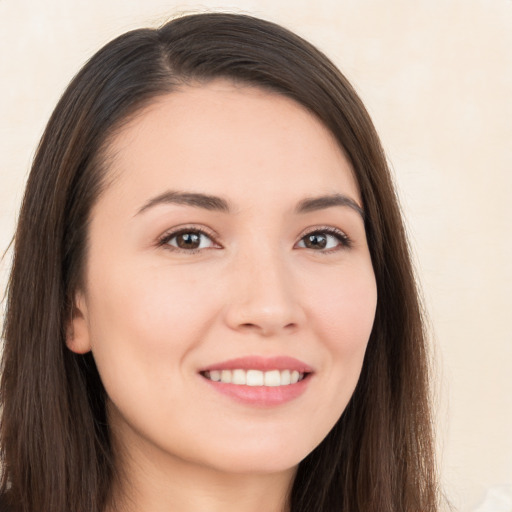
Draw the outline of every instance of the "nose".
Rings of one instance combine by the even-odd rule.
[[[251,332],[267,337],[295,332],[304,322],[305,314],[300,302],[294,283],[291,269],[287,267],[283,258],[276,254],[269,254],[265,255],[260,252],[248,257],[242,258],[231,267],[229,299],[225,313],[226,322],[231,329],[244,332]]]

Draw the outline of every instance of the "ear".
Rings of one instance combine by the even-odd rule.
[[[80,354],[85,354],[91,350],[90,337],[88,318],[86,303],[83,293],[78,292],[75,297],[71,312],[70,318],[67,325],[66,332],[66,346],[73,352]]]

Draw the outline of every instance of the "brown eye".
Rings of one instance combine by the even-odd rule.
[[[304,247],[312,249],[324,249],[327,244],[327,237],[322,234],[310,234],[303,238],[304,242]]]
[[[331,228],[333,229],[325,229],[312,232],[302,237],[297,246],[303,248],[319,251],[326,251],[340,249],[346,247],[350,247],[350,240],[345,234],[337,229]]]
[[[195,249],[199,247],[201,242],[199,234],[195,233],[184,233],[176,236],[176,244],[179,248],[186,249]]]
[[[188,250],[192,251],[194,250],[213,247],[214,243],[210,237],[201,231],[194,231],[190,230],[172,234],[168,236],[164,243],[172,247],[182,250]]]

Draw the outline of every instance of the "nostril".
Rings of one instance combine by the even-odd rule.
[[[295,331],[302,323],[305,319],[304,312],[299,302],[288,297],[277,295],[272,295],[268,296],[254,293],[251,293],[249,297],[245,297],[245,300],[240,300],[244,297],[234,297],[232,301],[226,305],[225,314],[225,320],[231,329],[267,336],[277,333],[290,333]]]

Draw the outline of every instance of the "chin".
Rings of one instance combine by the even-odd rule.
[[[291,472],[295,472],[300,462],[296,457],[283,457],[282,454],[276,453],[272,454],[266,454],[264,458],[261,455],[252,457],[241,458],[240,455],[224,460],[219,467],[218,462],[214,468],[220,473],[231,474],[246,475],[251,474],[255,475],[274,474]]]
[[[212,454],[207,463],[210,467],[215,467],[223,473],[251,474],[268,474],[294,471],[302,460],[313,450],[315,446],[302,446],[296,443],[291,439],[274,442],[267,442],[270,440],[262,440],[258,442],[246,443],[242,446],[233,443],[221,451],[221,455],[216,454]]]

